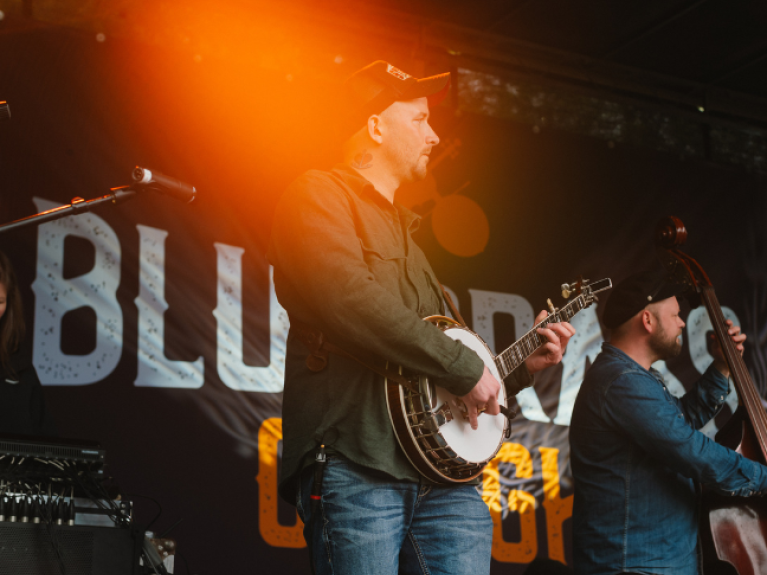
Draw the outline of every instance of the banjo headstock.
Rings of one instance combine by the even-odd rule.
[[[594,301],[598,301],[597,293],[608,290],[612,287],[611,279],[607,278],[593,282],[580,276],[575,282],[569,284],[565,283],[561,285],[562,295],[565,299],[569,299],[571,295],[582,296],[586,307],[590,306]]]

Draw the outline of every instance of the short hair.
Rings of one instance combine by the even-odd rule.
[[[611,329],[611,339],[615,338],[619,339],[625,336],[629,329],[630,324],[635,316],[633,316],[621,324]],[[647,311],[652,314],[656,321],[661,321],[657,312],[657,304],[660,302],[653,302],[641,310],[637,314],[643,311]]]
[[[610,330],[610,340],[619,339],[625,336],[629,329],[630,321],[633,317],[621,324],[615,327]]]
[[[4,253],[0,251],[0,283],[6,288],[6,311],[0,319],[0,366],[7,375],[14,376],[15,374],[10,361],[11,355],[17,351],[24,337],[25,329],[20,292],[14,271],[9,259]]]

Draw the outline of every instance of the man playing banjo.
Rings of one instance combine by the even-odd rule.
[[[420,218],[393,200],[400,185],[425,178],[430,152],[440,141],[429,124],[429,101],[447,92],[449,73],[417,79],[380,60],[355,73],[344,86],[348,101],[343,162],[330,171],[308,171],[290,186],[277,207],[269,253],[278,297],[290,316],[283,409],[283,448],[279,494],[298,508],[315,573],[342,575],[421,573],[463,575],[489,573],[493,523],[474,483],[438,484],[421,476],[401,450],[388,415],[383,382],[387,363],[424,376],[464,402],[472,430],[485,418],[499,414],[499,382],[476,353],[421,318],[444,313],[441,288],[427,260],[411,236]],[[565,321],[537,331],[544,343],[504,383],[510,397],[532,384],[532,374],[560,362],[568,340],[576,331]]]

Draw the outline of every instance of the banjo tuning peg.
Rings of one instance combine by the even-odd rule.
[[[555,315],[557,312],[558,311],[553,304],[550,298],[547,298],[547,302],[550,314]]]
[[[572,294],[576,292],[580,293],[584,288],[588,288],[590,280],[581,278],[580,275],[577,280],[569,284],[565,283],[561,285],[562,295],[565,299],[569,298]]]

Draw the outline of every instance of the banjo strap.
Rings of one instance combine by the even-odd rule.
[[[439,284],[440,288],[442,292],[443,298],[446,304],[454,319],[458,321],[463,327],[467,327],[467,325],[454,303],[448,291],[444,287],[440,282]]]

